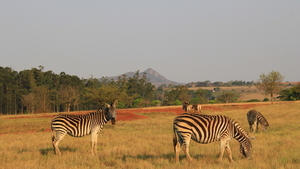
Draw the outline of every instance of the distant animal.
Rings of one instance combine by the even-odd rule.
[[[189,105],[189,102],[184,101],[182,104],[182,109],[186,112],[190,112],[191,110],[191,105]]]
[[[192,110],[193,108],[195,112],[196,111],[200,113],[201,111],[201,107],[203,107],[199,104],[193,104],[192,106]]]
[[[173,142],[175,154],[175,159],[177,163],[179,160],[180,147],[181,149],[181,146],[188,160],[192,162],[192,158],[189,154],[189,145],[191,139],[199,143],[204,144],[211,143],[217,141],[221,141],[221,147],[219,155],[219,159],[222,160],[223,155],[225,149],[229,157],[229,162],[233,162],[231,150],[229,146],[229,141],[233,138],[237,140],[240,144],[240,152],[243,156],[247,158],[251,158],[251,152],[252,146],[251,141],[249,136],[241,127],[237,122],[230,118],[222,115],[208,115],[193,113],[183,113],[175,118],[173,125],[173,129],[174,133]]]
[[[104,124],[111,120],[112,124],[115,124],[117,116],[116,113],[116,107],[117,101],[115,101],[111,104],[108,104],[103,108],[91,113],[82,115],[60,114],[53,117],[51,124],[51,128],[53,133],[52,142],[54,150],[57,155],[62,155],[58,147],[59,142],[63,139],[66,134],[75,137],[80,137],[91,134],[91,144],[92,148],[91,153],[96,155],[97,149],[97,138],[98,134],[103,128]]]
[[[258,127],[258,123],[260,123],[262,128],[262,131],[265,132],[267,131],[267,126],[268,128],[269,124],[264,116],[259,112],[253,109],[254,110],[249,110],[247,113],[247,119],[249,124],[250,132],[256,133],[254,132],[256,131]]]

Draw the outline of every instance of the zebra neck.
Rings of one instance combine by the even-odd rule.
[[[243,143],[248,142],[249,138],[248,134],[236,123],[234,125],[234,135],[233,139],[234,138],[239,142],[242,144]]]

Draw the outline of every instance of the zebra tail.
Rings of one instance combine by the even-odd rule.
[[[178,137],[176,133],[175,128],[173,128],[174,133],[173,138],[173,140],[174,150],[178,142]]]

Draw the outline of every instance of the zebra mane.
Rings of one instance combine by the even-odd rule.
[[[228,118],[233,125],[235,129],[236,132],[240,134],[246,136],[244,137],[250,138],[249,134],[242,128],[238,122],[231,118]]]

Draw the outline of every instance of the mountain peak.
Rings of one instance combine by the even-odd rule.
[[[150,75],[157,76],[155,77],[161,76],[158,72],[151,68],[149,68],[143,72],[145,72],[145,73]]]
[[[144,71],[145,72],[140,72],[140,76],[141,75],[144,73],[146,73],[146,76],[150,81],[153,85],[158,86],[162,85],[163,84],[167,84],[165,85],[172,84],[180,84],[174,81],[169,80],[163,76],[153,69],[151,68],[149,68]],[[128,77],[134,77],[132,76],[136,73],[134,72],[129,72],[127,73],[123,73]],[[118,76],[110,77],[107,78],[112,79],[117,80],[120,75]]]

